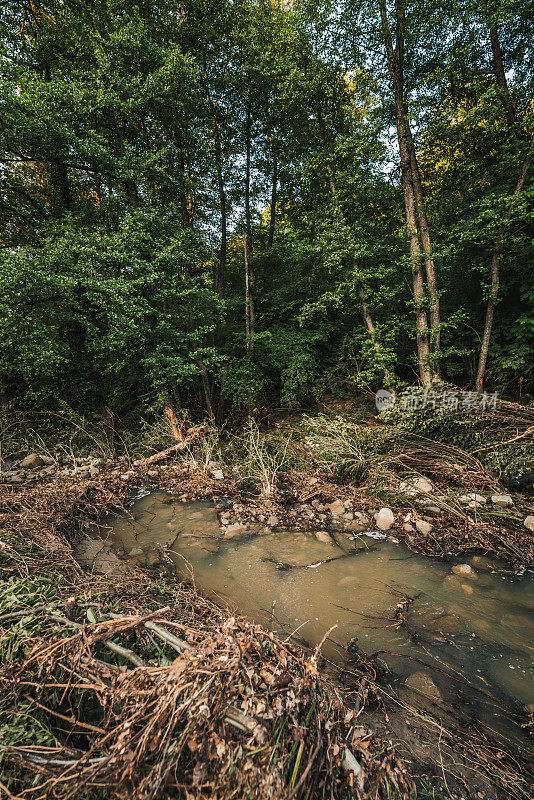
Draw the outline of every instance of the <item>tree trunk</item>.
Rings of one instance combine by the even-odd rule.
[[[246,135],[246,169],[245,192],[245,227],[244,240],[245,282],[245,307],[246,329],[246,344],[247,350],[251,349],[253,343],[254,329],[254,280],[251,224],[250,201],[251,150],[251,120],[250,105],[247,106],[245,137]]]
[[[227,246],[227,219],[226,196],[223,175],[223,161],[220,131],[215,111],[213,113],[213,130],[215,150],[217,179],[221,220],[221,240],[218,258],[217,270],[215,282],[215,286],[219,299],[223,299],[224,289],[224,282],[226,266]]]
[[[485,372],[491,336],[495,308],[497,300],[500,280],[500,262],[504,241],[504,237],[519,196],[524,187],[528,171],[534,156],[534,137],[527,155],[523,163],[519,177],[505,217],[499,227],[493,251],[491,270],[491,290],[487,305],[485,322],[479,358],[475,388],[479,392],[483,391]]]
[[[269,260],[271,250],[273,245],[276,221],[277,184],[278,183],[276,146],[272,137],[270,137],[271,150],[272,156],[272,182],[270,206],[270,213],[268,239],[267,248]]]
[[[430,347],[432,358],[431,366],[435,376],[439,376],[439,356],[434,355],[440,350],[440,311],[435,264],[433,256],[432,247],[418,162],[408,119],[405,112],[404,117],[406,129],[407,144],[410,156],[412,178],[416,207],[418,227],[424,254],[426,275],[429,294],[430,340]]]
[[[511,97],[509,91],[504,66],[497,25],[494,24],[489,26],[490,37],[493,59],[493,70],[497,85],[501,91],[501,100],[505,109],[508,122],[513,130],[515,129],[516,123],[516,111]],[[517,138],[514,131],[514,138]]]
[[[368,306],[364,287],[362,282],[358,280],[357,289],[360,301],[364,322],[368,332],[371,341],[378,356],[382,353],[382,348],[376,337],[376,330]],[[392,394],[396,396],[393,378],[387,367],[383,367],[385,386]]]
[[[378,0],[380,9],[382,32],[387,53],[388,67],[394,90],[397,136],[399,145],[401,164],[401,174],[412,271],[413,291],[415,310],[418,359],[421,382],[427,389],[431,384],[430,353],[427,315],[425,309],[425,293],[422,266],[423,259],[418,234],[415,196],[412,181],[412,164],[407,139],[405,120],[404,81],[404,16],[406,0],[398,0],[396,7],[396,41],[394,50],[389,26],[385,0]]]

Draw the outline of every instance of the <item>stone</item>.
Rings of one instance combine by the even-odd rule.
[[[27,456],[20,462],[20,466],[25,469],[34,469],[44,465],[44,462],[40,455],[33,453]]]
[[[461,587],[465,594],[469,595],[473,594],[473,587],[469,585],[466,584],[462,584]]]
[[[467,496],[470,501],[473,501],[480,504],[485,504],[487,501],[486,497],[476,493],[471,493]]]
[[[511,495],[492,495],[490,499],[492,503],[498,506],[505,507],[509,507],[513,505],[513,501]]]
[[[413,487],[419,491],[426,493],[431,492],[434,488],[431,482],[426,479],[421,477],[413,481],[412,482]]]
[[[433,525],[430,523],[423,520],[417,520],[415,524],[417,530],[423,535],[427,535],[431,533],[433,529]]]
[[[270,527],[274,527],[278,525],[279,523],[279,519],[276,515],[272,515],[268,517],[267,522],[267,526]]]
[[[127,481],[132,477],[130,473],[125,473],[120,475],[120,479],[124,481]]]
[[[366,514],[357,511],[353,513],[355,517],[360,524],[365,526],[369,525],[370,521],[368,516]]]
[[[417,671],[408,676],[405,681],[406,686],[438,702],[442,699],[439,691],[431,677],[423,671]]]
[[[224,539],[231,539],[235,538],[240,535],[246,530],[246,526],[241,523],[236,523],[229,525],[226,529],[224,533]]]
[[[377,527],[381,530],[389,530],[394,524],[395,520],[393,512],[390,508],[385,507],[380,510],[376,516],[376,523]]]
[[[534,515],[530,515],[525,518],[525,519],[523,523],[526,528],[532,532],[534,532]]]
[[[348,512],[344,514],[344,519],[348,521],[352,521],[354,519],[354,515],[352,512]]]
[[[471,566],[467,564],[460,564],[452,567],[452,572],[456,575],[467,578],[471,579],[476,580],[478,576]]]
[[[158,471],[156,470],[149,470],[148,469],[147,474],[149,477],[155,477],[158,475]]]
[[[322,530],[320,531],[316,531],[315,533],[315,537],[318,541],[326,543],[333,543],[333,539],[327,531]]]
[[[143,551],[142,548],[138,547],[134,547],[128,552],[128,556],[131,557],[138,557],[143,555]]]
[[[90,466],[89,469],[89,475],[91,478],[95,478],[99,473],[100,472],[99,468],[94,466]]]
[[[404,523],[403,526],[404,531],[409,532],[414,532],[415,528],[414,527],[411,523]]]
[[[339,516],[345,513],[345,507],[343,501],[338,499],[331,503],[326,505],[326,509],[330,510],[331,514],[334,516]]]
[[[447,614],[445,613],[429,621],[428,627],[436,631],[440,631],[444,633],[453,633],[457,631],[458,627],[458,619],[452,614]]]
[[[211,475],[214,480],[218,480],[219,481],[224,480],[224,474],[222,470],[220,469],[214,469],[211,471]]]

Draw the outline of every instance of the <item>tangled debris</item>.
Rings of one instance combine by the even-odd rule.
[[[415,784],[386,738],[377,737],[361,723],[362,704],[350,710],[339,693],[317,673],[318,649],[310,656],[255,625],[225,613],[184,585],[168,585],[142,574],[115,582],[83,574],[70,554],[69,533],[75,524],[98,518],[100,511],[121,507],[124,495],[101,483],[47,488],[2,498],[3,526],[0,567],[5,580],[0,595],[0,666],[1,784],[7,798],[74,797],[138,798],[177,797],[390,797],[409,798]]]

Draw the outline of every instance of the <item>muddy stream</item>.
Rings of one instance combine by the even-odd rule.
[[[193,577],[196,587],[219,602],[284,635],[314,647],[331,627],[336,625],[321,649],[325,657],[346,667],[357,657],[358,647],[368,655],[382,651],[377,659],[377,679],[403,702],[422,711],[427,709],[460,727],[467,724],[493,733],[497,738],[527,751],[533,746],[521,724],[526,710],[534,711],[534,570],[515,576],[503,565],[483,557],[444,561],[419,557],[391,538],[376,538],[372,530],[352,537],[334,531],[335,541],[319,541],[312,532],[254,529],[234,539],[222,539],[215,506],[207,502],[184,503],[160,491],[135,500],[131,510],[134,517],[117,517],[107,529],[118,555],[149,565],[171,558],[181,576]],[[470,576],[455,575],[451,568],[458,563],[469,563],[475,570]],[[401,626],[395,616],[397,604],[406,623]]]

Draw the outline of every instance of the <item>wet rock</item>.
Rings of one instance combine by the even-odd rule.
[[[513,501],[511,495],[492,495],[490,499],[493,504],[503,507],[509,507],[513,505]]]
[[[323,531],[319,531],[315,532],[315,537],[318,541],[326,543],[333,543],[333,540],[330,534],[326,531],[322,530]]]
[[[456,575],[467,578],[471,579],[476,580],[478,576],[471,566],[467,564],[460,564],[452,567],[452,572]]]
[[[406,686],[413,690],[426,696],[438,702],[442,699],[439,691],[431,677],[426,673],[422,671],[417,671],[408,676],[405,681]]]
[[[376,524],[379,529],[384,531],[390,529],[394,524],[395,520],[393,512],[390,508],[385,507],[380,510],[376,516]]]
[[[441,631],[445,633],[453,633],[457,631],[458,627],[458,619],[452,614],[444,614],[429,621],[428,626],[431,629],[437,631]]]
[[[345,513],[345,508],[344,504],[342,500],[338,499],[331,503],[326,505],[326,509],[330,511],[333,516],[339,516]]]
[[[476,565],[477,569],[487,572],[498,570],[500,568],[502,568],[497,561],[486,556],[476,555],[470,560]]]
[[[241,523],[235,523],[230,525],[225,529],[224,538],[227,539],[231,539],[235,538],[239,536],[246,530],[246,526]]]
[[[20,466],[25,469],[35,469],[39,467],[44,465],[45,463],[42,457],[36,453],[32,453],[27,456],[20,462]]]
[[[526,528],[532,532],[534,532],[534,515],[530,515],[525,518],[525,519],[523,523]]]
[[[267,526],[270,527],[274,527],[278,525],[279,525],[280,520],[279,519],[276,515],[270,515],[267,520]]]
[[[219,481],[224,480],[224,474],[222,470],[220,469],[215,469],[211,470],[211,475],[214,480],[218,480]]]
[[[471,585],[465,584],[461,584],[461,587],[464,592],[466,595],[470,595],[473,594],[473,588]]]
[[[423,535],[428,535],[432,532],[433,528],[432,524],[424,520],[417,520],[415,524],[417,530]]]

